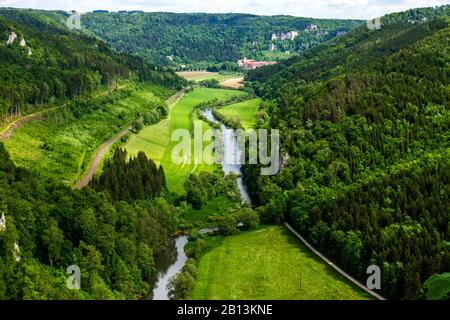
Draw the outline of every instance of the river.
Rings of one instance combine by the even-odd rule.
[[[164,254],[157,257],[156,262],[157,271],[155,285],[152,294],[148,299],[159,300],[168,300],[169,296],[167,286],[170,278],[180,272],[188,259],[184,251],[184,247],[188,242],[187,236],[183,235],[168,240],[166,250]],[[222,169],[225,174],[233,173],[238,175],[237,180],[238,187],[242,198],[243,203],[251,203],[250,197],[242,178],[241,165],[238,160],[244,150],[240,150],[239,145],[233,134],[233,130],[227,127],[217,119],[214,116],[210,108],[203,111],[205,117],[211,122],[219,124],[221,128],[224,155],[222,161]],[[206,233],[214,230],[210,229],[202,229],[200,233]]]
[[[204,116],[210,121],[220,125],[222,135],[223,147],[223,151],[224,155],[222,161],[222,168],[225,174],[233,173],[238,175],[237,181],[238,187],[240,191],[243,202],[251,204],[251,200],[246,187],[243,181],[242,176],[241,169],[241,165],[238,160],[239,160],[244,150],[241,150],[234,135],[233,130],[227,127],[217,119],[214,116],[210,108],[203,111]]]

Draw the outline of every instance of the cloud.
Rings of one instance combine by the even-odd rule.
[[[365,19],[374,18],[389,13],[396,12],[418,7],[426,7],[447,4],[450,0],[315,0],[208,0],[99,0],[95,1],[89,0],[66,1],[62,0],[0,0],[0,6],[43,9],[50,10],[58,9],[85,12],[100,9],[113,11],[124,10],[140,10],[152,12],[156,11],[179,12],[200,12],[219,13],[232,12],[249,13],[265,15],[275,15],[279,14],[321,18],[356,18]]]

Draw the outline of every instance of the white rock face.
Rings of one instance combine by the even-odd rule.
[[[4,214],[2,211],[0,218],[0,232],[6,230],[6,219]]]
[[[13,256],[14,254],[14,260],[15,258],[16,262],[19,262],[21,259],[20,252],[20,248],[18,242],[15,242],[14,247]]]
[[[16,33],[12,32],[11,33],[9,36],[7,43],[7,45],[12,45],[17,38],[17,37]]]
[[[290,31],[285,33],[283,32],[276,34],[277,33],[273,33],[271,39],[272,41],[280,39],[281,40],[287,40],[294,41],[295,39],[299,34],[297,31]]]

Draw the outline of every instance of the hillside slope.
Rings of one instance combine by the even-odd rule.
[[[102,12],[94,12],[82,16],[82,25],[90,32],[105,40],[119,51],[136,54],[154,62],[173,65],[186,64],[193,66],[199,66],[230,61],[234,62],[245,57],[250,58],[278,58],[289,57],[289,52],[299,52],[332,38],[359,25],[362,21],[348,20],[325,20],[293,17],[289,16],[259,16],[244,14],[185,14],[163,13],[125,12],[112,13]],[[281,40],[290,31],[295,31],[299,34],[292,40]],[[269,50],[272,43],[277,47],[273,52]],[[273,33],[277,38],[272,41]],[[198,64],[203,61],[207,64]],[[167,56],[172,57],[168,61]]]
[[[119,79],[135,79],[141,81],[148,81],[168,87],[178,88],[185,82],[171,71],[163,69],[158,70],[155,66],[145,63],[142,59],[117,53],[102,41],[78,32],[72,32],[64,25],[61,13],[31,10],[0,8],[0,121],[6,117],[24,112],[30,112],[43,104],[70,99],[83,95],[87,95],[104,87],[115,86]]]
[[[387,16],[382,19],[384,25],[381,30],[371,30],[361,27],[338,39],[332,40],[278,66],[263,68],[248,75],[257,94],[274,101],[268,109],[271,119],[265,126],[281,129],[283,170],[275,177],[261,177],[257,167],[246,166],[244,174],[253,198],[266,218],[278,220],[283,218],[291,221],[302,234],[321,251],[365,283],[367,267],[372,264],[380,265],[382,272],[382,294],[388,298],[419,298],[422,284],[434,273],[441,273],[450,270],[450,252],[447,244],[450,236],[449,223],[450,191],[448,187],[450,109],[450,32],[449,5],[439,8],[421,9]]]

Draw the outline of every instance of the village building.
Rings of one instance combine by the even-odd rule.
[[[277,64],[277,62],[273,61],[256,61],[251,59],[247,59],[245,58],[243,59],[238,61],[237,63],[238,67],[243,68],[247,70],[251,70],[259,68],[264,66]]]

